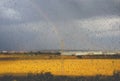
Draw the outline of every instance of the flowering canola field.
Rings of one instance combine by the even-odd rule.
[[[7,74],[22,74],[35,73],[33,74],[44,72],[50,72],[55,75],[60,75],[77,76],[86,76],[103,75],[114,75],[112,74],[116,71],[119,71],[120,73],[120,59],[38,59],[34,60],[30,59],[32,60],[28,59],[30,60],[4,60],[0,61],[0,75]]]

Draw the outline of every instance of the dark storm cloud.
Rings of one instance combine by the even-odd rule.
[[[120,6],[120,1],[118,0],[40,0],[38,1],[36,0],[33,2],[37,1],[36,5],[38,5],[38,7],[42,7],[41,8],[44,12],[45,13],[48,15],[51,20],[69,20],[89,18],[95,16],[101,16],[116,15],[120,15],[120,8],[119,4]]]
[[[40,20],[44,20],[44,19],[41,14],[36,11],[32,6],[32,5],[29,0],[20,1],[22,0],[18,1],[19,0],[2,0],[0,4],[0,12],[1,10],[0,15],[0,24],[2,25],[15,24],[19,24],[27,22],[34,22]]]
[[[3,50],[33,50],[54,49],[61,49],[62,45],[63,42],[64,44],[64,49],[85,49],[98,50],[96,49],[105,50],[120,50],[120,1],[118,0],[0,0],[0,49]]]

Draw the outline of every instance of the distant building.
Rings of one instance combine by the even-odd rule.
[[[102,51],[90,51],[86,52],[76,52],[75,56],[76,54],[77,56],[80,55],[102,55],[103,54]]]
[[[68,51],[66,52],[61,52],[61,55],[74,55],[78,56],[81,55],[102,55],[104,53],[101,51],[85,51],[87,52],[83,51],[78,51],[74,52],[76,51],[71,52],[70,50],[70,52]]]
[[[2,51],[2,53],[8,53],[8,51]]]
[[[114,55],[118,53],[114,52],[105,52],[102,54],[107,55]]]

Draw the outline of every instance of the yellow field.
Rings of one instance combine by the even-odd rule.
[[[120,71],[120,59],[63,59],[65,60],[59,59],[49,59],[45,60],[41,59],[39,60],[5,60],[0,61],[0,73],[1,75],[9,73],[15,74],[19,74],[36,73],[46,72],[50,72],[55,75],[63,75],[80,76],[89,76],[101,74],[102,75],[113,75],[113,72],[116,71]]]

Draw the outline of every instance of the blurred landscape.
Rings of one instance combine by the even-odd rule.
[[[120,73],[119,75],[120,69],[120,53],[119,51],[115,52],[110,51],[104,52],[106,51],[29,51],[31,52],[23,51],[1,51],[0,56],[0,81],[52,81],[50,80],[55,81],[119,81],[120,77]]]
[[[120,0],[0,0],[0,81],[120,81]]]

